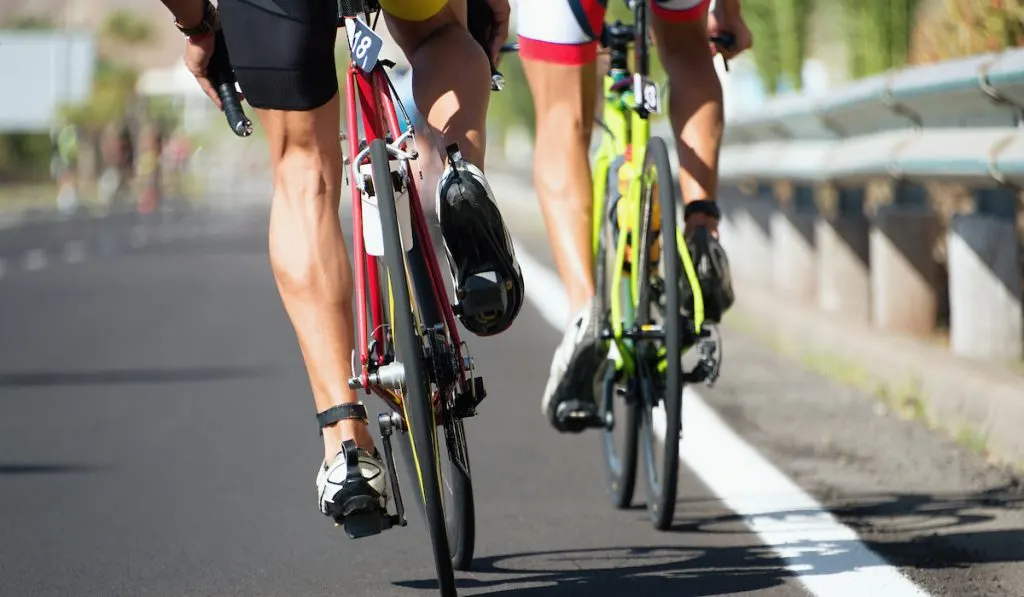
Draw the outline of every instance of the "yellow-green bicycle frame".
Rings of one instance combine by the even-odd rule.
[[[640,246],[635,233],[629,233],[640,228],[643,189],[655,182],[644,177],[656,178],[657,172],[644,172],[644,164],[650,133],[650,121],[633,108],[634,98],[632,87],[621,90],[612,89],[616,81],[610,72],[603,77],[604,104],[602,118],[605,130],[593,164],[592,258],[599,259],[600,231],[607,217],[605,204],[610,167],[619,155],[626,157],[619,169],[618,178],[620,187],[626,182],[626,189],[619,201],[618,211],[626,216],[619,219],[620,227],[616,242],[615,257],[606,274],[606,278],[610,278],[610,305],[609,320],[614,342],[618,349],[617,368],[628,377],[635,371],[632,352],[623,336],[624,326],[631,326],[639,295],[640,274],[637,267],[630,268],[628,287],[623,285],[624,266],[626,262],[627,236],[633,239],[629,246],[631,264],[638,264]],[[686,246],[681,227],[677,227],[676,245],[693,297],[693,316],[695,331],[700,332],[704,319],[703,299],[695,268]]]

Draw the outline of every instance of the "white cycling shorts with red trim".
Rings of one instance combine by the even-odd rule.
[[[570,65],[583,65],[596,59],[598,41],[605,16],[607,2],[616,0],[517,0],[517,29],[521,55],[528,59]],[[706,14],[711,0],[650,0],[652,11],[657,18],[674,22],[695,20]]]

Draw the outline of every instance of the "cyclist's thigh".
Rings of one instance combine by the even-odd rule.
[[[380,0],[380,5],[384,12],[389,31],[395,41],[403,51],[407,57],[411,57],[422,44],[433,37],[443,27],[451,26],[466,27],[466,0]]]
[[[651,0],[652,11],[659,20],[671,22],[701,22],[706,16],[712,0]]]
[[[696,57],[711,57],[708,49],[707,28],[706,24],[710,0],[651,0],[652,11],[655,17],[651,24],[654,30],[658,49],[662,59],[666,65]]]
[[[338,92],[338,85],[334,53],[337,34],[338,8],[336,0],[220,0],[219,8],[232,65],[245,98],[253,108],[264,109],[306,111],[323,106]]]
[[[405,21],[414,22],[423,22],[438,14],[449,3],[448,0],[379,0],[380,5],[384,12],[391,16]]]
[[[517,6],[518,34],[521,56],[527,60],[576,66],[587,64],[595,60],[606,9],[607,0],[518,0]]]

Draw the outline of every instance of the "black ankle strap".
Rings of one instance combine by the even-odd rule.
[[[702,199],[692,201],[686,204],[684,208],[684,221],[687,221],[692,214],[701,214],[721,220],[721,213],[717,202],[713,200]]]
[[[368,416],[364,405],[360,403],[343,404],[332,407],[324,411],[317,413],[316,417],[318,421],[321,436],[323,428],[343,420],[360,420],[368,424]]]

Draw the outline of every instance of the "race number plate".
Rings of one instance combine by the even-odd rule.
[[[369,74],[374,69],[383,45],[382,39],[362,20],[352,17],[346,17],[346,30],[348,38],[351,58],[362,71]]]
[[[634,77],[634,85],[633,91],[637,106],[645,110],[650,113],[660,113],[660,97],[658,85],[653,81],[637,73]]]

